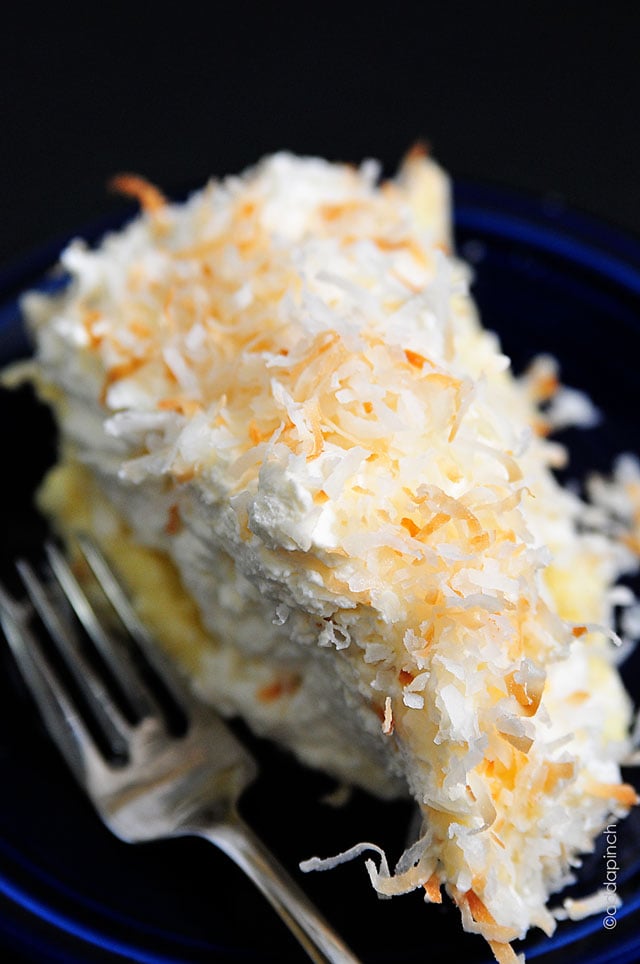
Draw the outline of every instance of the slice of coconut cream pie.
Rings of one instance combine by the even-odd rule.
[[[142,214],[92,251],[79,240],[61,256],[70,284],[59,297],[28,296],[24,305],[36,348],[30,374],[55,410],[61,431],[61,456],[40,497],[62,534],[87,528],[117,562],[159,639],[180,658],[199,690],[226,714],[241,714],[255,730],[290,748],[302,761],[384,797],[411,795],[422,813],[422,832],[393,872],[375,844],[363,844],[331,861],[309,860],[304,869],[327,866],[370,849],[367,866],[373,887],[386,896],[423,888],[428,900],[440,901],[442,888],[459,907],[465,928],[485,935],[499,961],[516,959],[509,943],[535,925],[550,934],[556,922],[547,905],[604,826],[636,803],[636,792],[620,780],[632,709],[615,666],[613,620],[616,580],[634,564],[633,552],[585,521],[591,509],[553,476],[564,452],[545,436],[570,408],[589,418],[587,401],[558,388],[554,366],[545,358],[516,380],[495,336],[481,327],[469,291],[469,269],[452,254],[448,180],[435,163],[416,149],[393,180],[381,181],[376,163],[351,166],[277,153],[241,176],[211,183],[182,204],[171,204],[147,182],[126,174],[115,185],[142,202]]]

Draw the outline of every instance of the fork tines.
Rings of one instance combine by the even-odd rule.
[[[22,559],[16,564],[27,598],[17,603],[0,586],[0,606],[3,630],[22,675],[44,716],[45,721],[68,758],[70,732],[74,743],[96,740],[103,754],[114,762],[127,757],[131,727],[150,715],[164,714],[168,726],[178,730],[181,724],[181,688],[153,643],[101,553],[88,537],[78,539],[82,573],[91,579],[91,588],[85,589],[62,552],[52,541],[45,545],[46,560],[38,567]]]
[[[243,821],[236,805],[257,774],[256,762],[219,717],[178,680],[134,612],[103,557],[89,540],[82,538],[79,547],[82,569],[92,573],[96,587],[117,618],[118,633],[102,617],[102,606],[92,602],[95,590],[84,590],[84,574],[78,579],[62,553],[53,543],[46,546],[46,563],[37,567],[23,561],[17,565],[27,598],[19,603],[0,587],[0,611],[3,629],[23,677],[40,710],[48,730],[107,826],[121,839],[132,843],[194,833],[220,848],[251,878],[314,961],[336,964],[356,964],[356,959],[281,865]],[[175,729],[176,715],[182,713],[183,731]],[[126,635],[129,644],[124,650],[121,635]]]

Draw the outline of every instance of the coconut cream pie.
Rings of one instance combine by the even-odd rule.
[[[448,178],[423,151],[413,150],[392,180],[383,180],[374,161],[355,167],[281,152],[174,205],[138,176],[120,175],[114,186],[141,201],[141,214],[94,249],[77,240],[61,256],[70,280],[62,295],[28,295],[24,307],[36,350],[29,373],[55,410],[61,434],[60,462],[47,478],[40,500],[61,533],[89,530],[125,575],[143,616],[211,703],[292,750],[302,762],[385,798],[411,796],[423,815],[421,833],[393,870],[375,840],[304,862],[304,869],[323,868],[365,852],[371,884],[384,896],[422,889],[427,901],[440,902],[444,893],[459,906],[464,927],[485,936],[499,962],[517,959],[510,943],[535,926],[551,934],[556,920],[548,905],[603,827],[636,803],[636,792],[620,778],[633,709],[617,672],[613,606],[632,601],[617,580],[637,562],[632,528],[620,539],[606,522],[612,516],[561,487],[554,473],[566,454],[548,435],[569,418],[587,421],[594,415],[585,398],[559,386],[554,362],[544,357],[516,379],[495,335],[482,328],[469,291],[470,271],[452,251]],[[628,463],[621,473],[629,520],[637,514],[640,473]]]

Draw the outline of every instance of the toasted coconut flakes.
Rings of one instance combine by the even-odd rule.
[[[432,903],[436,903],[441,904],[442,902],[441,885],[436,873],[434,873],[423,885],[425,892],[425,899]]]
[[[574,779],[576,768],[574,762],[570,761],[560,762],[555,762],[549,761],[546,766],[547,772],[543,786],[543,792],[548,793],[556,792],[559,781],[565,782]]]
[[[514,950],[511,945],[490,940],[488,942],[491,949],[498,964],[524,964],[525,958],[524,954],[517,954]]]
[[[270,703],[281,699],[282,697],[294,695],[299,689],[302,681],[300,675],[293,673],[282,673],[272,682],[259,688],[256,694],[258,700],[264,703]]]
[[[489,943],[493,950],[495,944],[501,952],[508,953],[510,942],[516,939],[520,935],[512,929],[497,924],[495,919],[484,903],[471,888],[463,894],[455,888],[451,888],[453,898],[460,910],[467,930],[482,934]]]
[[[538,710],[543,693],[546,675],[542,669],[536,666],[529,660],[524,659],[519,670],[507,675],[505,680],[509,694],[515,697],[524,714],[529,717],[534,716]]]
[[[597,914],[603,913],[610,908],[618,908],[622,906],[622,901],[618,894],[603,888],[586,897],[577,899],[567,898],[563,901],[562,907],[555,908],[552,912],[555,919],[578,921]]]
[[[527,736],[501,730],[498,730],[499,734],[508,742],[517,749],[525,754],[529,752],[533,743],[533,739]]]
[[[388,695],[385,699],[384,708],[384,717],[382,725],[382,730],[385,735],[391,735],[394,730],[394,723],[392,709],[392,700]]]
[[[371,883],[385,897],[420,887],[432,901],[440,900],[440,882],[459,904],[466,928],[485,934],[499,962],[516,960],[508,940],[537,924],[548,926],[545,907],[550,891],[559,888],[610,807],[622,812],[637,802],[635,790],[617,780],[628,710],[615,670],[611,609],[625,604],[624,636],[640,635],[636,600],[611,590],[640,550],[640,468],[620,463],[613,481],[593,478],[591,507],[561,489],[550,472],[567,458],[565,447],[538,437],[572,420],[591,425],[595,413],[584,398],[561,387],[555,362],[542,358],[517,382],[494,337],[479,327],[468,294],[469,274],[452,256],[447,183],[435,166],[414,152],[395,181],[378,187],[372,166],[357,170],[279,155],[243,177],[212,185],[185,206],[168,205],[160,192],[136,176],[119,176],[115,185],[143,205],[145,215],[95,253],[76,244],[63,255],[73,291],[60,312],[33,301],[31,326],[48,341],[42,369],[59,367],[64,385],[82,369],[79,391],[102,379],[82,413],[70,411],[66,433],[99,464],[83,420],[101,404],[117,409],[103,436],[122,485],[175,488],[175,506],[129,520],[150,545],[189,546],[190,533],[211,528],[251,588],[250,607],[269,596],[269,630],[288,646],[297,631],[359,680],[367,726],[374,712],[380,717],[382,754],[404,759],[412,790],[437,833],[408,849],[391,874],[382,849],[365,843],[331,859],[305,861],[304,870],[327,869],[372,849],[381,862],[366,861]],[[277,674],[251,689],[251,711],[266,726],[297,687]],[[304,749],[316,736],[280,722],[280,731]],[[609,765],[602,783],[584,784],[593,758]],[[335,745],[353,760],[360,752],[336,726]],[[235,627],[239,588],[226,587],[234,601],[222,615]]]
[[[133,375],[146,364],[147,359],[143,357],[133,358],[111,367],[106,373],[99,398],[102,405],[106,404],[110,387],[117,382]]]
[[[588,791],[594,796],[613,801],[625,807],[631,807],[635,805],[639,802],[639,798],[634,788],[628,784],[613,784],[599,783],[595,781],[589,781],[588,786]]]
[[[170,535],[174,535],[178,533],[182,527],[182,522],[179,507],[177,504],[172,504],[169,508],[167,521],[165,527],[165,531]]]
[[[137,175],[123,173],[113,177],[110,182],[110,186],[113,190],[138,200],[143,207],[150,212],[154,212],[164,207],[166,199],[161,191],[147,180]]]

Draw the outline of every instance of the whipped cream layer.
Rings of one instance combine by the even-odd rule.
[[[448,179],[434,162],[413,150],[394,179],[381,181],[376,163],[351,166],[277,153],[241,176],[215,181],[178,206],[138,178],[122,176],[117,185],[142,201],[142,214],[92,251],[78,240],[61,257],[71,281],[57,299],[32,295],[24,302],[36,346],[36,379],[60,419],[65,485],[83,478],[83,523],[108,542],[159,551],[176,569],[206,631],[191,666],[197,687],[227,714],[242,713],[255,728],[292,748],[305,762],[385,796],[411,793],[423,815],[423,834],[392,875],[385,861],[367,863],[373,884],[384,895],[422,887],[428,899],[439,900],[441,886],[460,907],[465,927],[483,933],[501,961],[514,958],[508,943],[534,925],[554,930],[547,897],[571,879],[573,867],[612,815],[624,815],[637,797],[621,780],[619,763],[627,749],[631,706],[616,669],[613,621],[617,579],[638,561],[576,495],[561,488],[552,472],[567,456],[547,435],[571,413],[587,423],[593,415],[586,399],[559,386],[554,364],[544,357],[516,380],[496,336],[481,326],[469,289],[470,271],[452,252]],[[73,527],[74,506],[53,495],[48,502]]]

